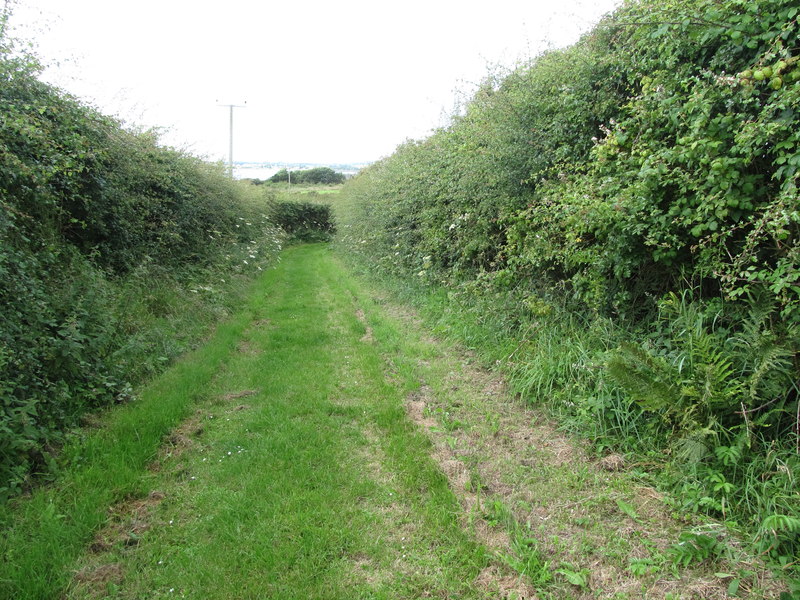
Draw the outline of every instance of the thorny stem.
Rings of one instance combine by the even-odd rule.
[[[741,403],[742,411],[737,411],[736,415],[737,414],[742,414],[746,420],[747,414],[755,413],[779,400],[782,396],[778,396],[767,402],[758,407],[750,409],[746,409],[743,402]]]

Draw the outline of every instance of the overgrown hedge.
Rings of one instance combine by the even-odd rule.
[[[785,559],[800,549],[800,414],[798,410],[800,359],[800,201],[797,196],[800,161],[800,55],[797,3],[789,0],[644,0],[626,3],[571,48],[549,52],[501,77],[489,77],[453,123],[421,141],[409,142],[344,185],[340,229],[350,251],[394,274],[448,287],[452,296],[526,342],[509,363],[520,389],[582,424],[603,446],[667,456],[686,507],[748,525],[763,550]],[[560,361],[544,348],[553,348],[572,359]]]
[[[267,199],[226,178],[222,169],[176,150],[160,146],[155,133],[133,131],[37,78],[40,67],[30,56],[13,52],[7,39],[0,43],[0,498],[18,491],[31,470],[40,471],[65,430],[85,412],[128,397],[131,381],[139,381],[186,347],[178,332],[169,330],[169,323],[180,319],[179,292],[189,289],[185,312],[202,305],[213,311],[225,304],[218,277],[234,277],[246,265],[261,264],[255,258],[269,259],[279,247],[279,236],[266,218]],[[224,266],[228,269],[220,276],[213,275]]]

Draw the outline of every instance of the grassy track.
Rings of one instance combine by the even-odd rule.
[[[400,368],[387,378],[387,365],[371,338],[382,324],[366,325],[358,291],[324,245],[288,250],[280,266],[263,277],[249,307],[219,331],[212,341],[145,391],[140,401],[109,416],[109,425],[91,435],[73,451],[82,457],[59,484],[21,502],[3,515],[7,531],[3,538],[2,597],[27,598],[147,597],[228,598],[353,598],[483,597],[474,581],[487,561],[484,550],[459,526],[459,505],[430,455],[430,442],[407,418],[402,400],[417,383]]]
[[[247,306],[199,349],[142,391],[139,400],[105,414],[100,425],[76,438],[63,452],[66,467],[58,481],[0,511],[0,598],[38,599],[65,598],[331,599],[500,598],[504,600],[556,599],[723,598],[734,585],[742,598],[776,597],[780,586],[749,557],[708,556],[686,568],[673,561],[673,543],[686,523],[674,519],[660,497],[633,477],[593,461],[531,408],[508,397],[502,380],[476,363],[475,358],[430,337],[416,316],[365,291],[324,245],[310,245],[288,249],[281,263],[258,280]],[[709,522],[703,531],[719,531]]]

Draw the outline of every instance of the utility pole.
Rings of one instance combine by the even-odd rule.
[[[242,108],[246,107],[246,101],[244,105],[226,104],[218,104],[218,106],[227,107],[229,108],[229,155],[228,162],[229,176],[233,179],[233,120],[234,108]]]

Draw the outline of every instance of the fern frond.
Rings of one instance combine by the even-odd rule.
[[[752,372],[748,379],[749,395],[752,402],[758,402],[764,399],[765,394],[759,392],[759,387],[771,387],[769,379],[774,379],[775,376],[787,383],[791,376],[791,364],[792,353],[785,348],[772,343],[758,359]],[[786,389],[786,385],[778,385],[782,389]],[[770,390],[769,395],[774,395],[774,391]]]
[[[779,533],[800,533],[800,518],[781,514],[771,514],[763,520],[761,528],[764,532],[768,531],[776,535]]]
[[[689,464],[697,464],[707,457],[712,451],[717,444],[718,438],[718,432],[714,429],[710,427],[698,427],[695,423],[695,427],[691,429],[673,443],[674,450],[677,457],[680,461]]]
[[[670,380],[677,378],[668,363],[659,358],[652,355],[640,346],[633,344],[623,344],[616,353],[612,355],[607,364],[607,370],[613,381],[619,385],[638,404],[646,410],[659,411],[674,409],[680,402],[681,395],[679,390]]]

